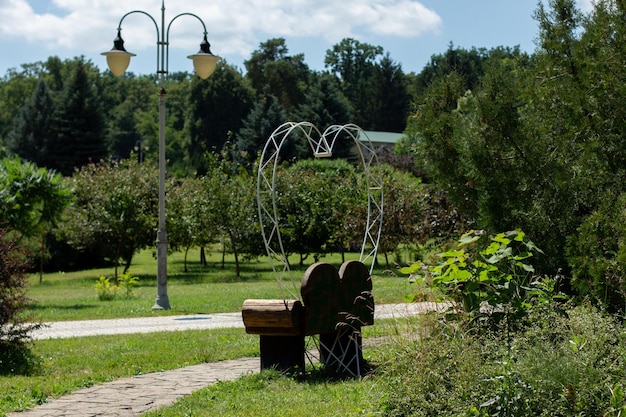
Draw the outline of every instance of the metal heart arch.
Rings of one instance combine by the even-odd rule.
[[[304,135],[315,157],[330,157],[338,143],[344,139],[353,140],[351,146],[356,146],[366,180],[367,194],[367,217],[359,261],[363,263],[371,262],[369,274],[373,268],[382,228],[384,194],[382,177],[373,173],[370,167],[377,164],[377,158],[374,146],[364,130],[353,124],[328,126],[322,134],[311,122],[286,122],[274,130],[266,142],[260,160],[257,178],[257,198],[259,219],[263,240],[284,300],[294,298],[301,299],[298,282],[292,276],[282,240],[280,228],[281,224],[276,202],[276,172],[281,162],[280,153],[283,146],[295,133]]]

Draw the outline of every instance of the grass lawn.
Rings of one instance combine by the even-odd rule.
[[[150,316],[156,314],[181,314],[231,312],[240,311],[244,299],[255,298],[281,299],[283,296],[269,261],[265,258],[241,264],[241,276],[236,278],[233,259],[227,257],[224,269],[221,267],[221,253],[211,253],[208,257],[209,264],[203,267],[199,262],[199,251],[190,251],[188,258],[188,272],[184,271],[183,253],[173,253],[168,258],[168,294],[172,308],[165,311],[151,311],[156,295],[156,263],[151,250],[145,250],[136,255],[130,270],[130,275],[140,278],[133,298],[119,297],[111,301],[99,301],[95,286],[97,278],[102,275],[112,277],[114,272],[113,268],[45,274],[40,284],[38,275],[31,276],[28,294],[33,301],[29,312],[45,321],[52,321]],[[406,277],[397,277],[382,269],[374,271],[373,282],[376,303],[388,303],[403,302],[410,290]],[[308,265],[302,267],[294,266],[292,272],[297,288]],[[341,261],[340,255],[330,255],[321,260],[340,266]],[[355,260],[359,255],[351,254]]]

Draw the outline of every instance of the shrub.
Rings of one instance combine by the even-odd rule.
[[[540,279],[534,275],[534,267],[527,261],[536,253],[543,253],[521,230],[511,231],[488,237],[484,231],[474,230],[462,235],[455,247],[438,255],[440,261],[431,265],[426,265],[420,261],[407,268],[400,269],[402,273],[411,274],[411,281],[424,281],[453,301],[458,309],[472,317],[481,316],[497,318],[503,315],[508,319],[523,317],[536,301],[548,301],[555,296],[550,293],[554,288],[547,279]]]
[[[103,276],[99,276],[95,286],[97,291],[99,300],[104,301],[114,300],[121,291],[125,299],[133,298],[135,294],[133,290],[139,281],[139,278],[133,276],[128,272],[119,275],[117,283],[113,282],[107,277]]]
[[[387,355],[392,360],[381,370],[388,378],[380,378],[389,384],[380,404],[386,416],[583,416],[619,416],[626,405],[624,394],[626,375],[626,327],[612,316],[592,306],[586,305],[560,310],[550,309],[529,313],[530,325],[511,334],[512,344],[505,343],[498,332],[462,332],[439,317],[432,321],[431,332],[419,338],[402,338]]]
[[[113,299],[117,296],[118,286],[112,283],[110,279],[104,276],[99,276],[95,286],[97,291],[99,300],[102,301],[108,301]]]
[[[568,260],[572,269],[572,287],[583,297],[590,297],[600,302],[613,312],[626,313],[626,194],[620,196],[616,201],[608,197],[601,208],[587,217],[578,230],[578,234],[568,239]]]
[[[1,372],[10,371],[16,371],[16,358],[25,358],[29,356],[24,344],[29,338],[29,333],[44,325],[35,321],[32,316],[25,315],[24,312],[28,305],[29,300],[26,296],[26,279],[24,272],[28,266],[27,257],[15,239],[7,235],[7,230],[0,228],[0,352],[4,352],[0,358],[0,368]]]

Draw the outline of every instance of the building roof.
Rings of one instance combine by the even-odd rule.
[[[401,133],[390,132],[378,131],[360,131],[359,134],[359,141],[363,141],[367,139],[363,136],[366,135],[372,143],[377,144],[394,144],[398,142],[402,136],[405,136]]]

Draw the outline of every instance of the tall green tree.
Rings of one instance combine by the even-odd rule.
[[[244,82],[242,75],[232,66],[222,63],[218,67],[213,75],[206,80],[201,80],[196,76],[192,82],[185,128],[187,133],[186,141],[183,145],[186,163],[195,170],[199,176],[204,175],[207,169],[204,157],[205,152],[219,152],[232,135],[241,128],[243,120],[250,110],[253,102],[253,92]]]
[[[52,131],[45,143],[45,152],[41,163],[48,168],[56,170],[64,175],[71,175],[75,168],[79,168],[90,163],[98,162],[106,158],[107,152],[104,140],[104,125],[99,105],[98,98],[88,74],[86,66],[83,61],[78,61],[70,79],[65,86],[52,118]]]
[[[157,145],[158,114],[157,109],[158,104],[155,98],[157,94],[157,88],[152,77],[148,76],[136,77],[132,74],[125,74],[119,78],[107,73],[99,78],[98,93],[102,111],[106,116],[106,127],[105,131],[107,148],[114,159],[129,158],[141,141],[144,155],[147,147],[156,151]],[[151,126],[147,132],[141,129],[146,126]],[[167,108],[173,108],[174,103]]]
[[[14,117],[12,130],[10,131],[7,142],[7,146],[10,152],[39,165],[43,163],[44,144],[51,133],[51,121],[54,110],[54,103],[53,98],[45,82],[40,79],[30,100],[23,105],[18,114]]]
[[[274,96],[270,95],[266,95],[255,102],[254,106],[244,120],[241,128],[236,134],[235,139],[236,149],[238,153],[238,159],[241,159],[248,168],[258,158],[272,132],[286,120],[285,111]]]
[[[375,70],[375,66],[378,58],[384,52],[382,47],[360,42],[352,38],[345,38],[338,44],[334,45],[332,49],[326,52],[325,61],[325,66],[340,79],[342,91],[352,104],[352,114],[354,118],[354,123],[367,130],[372,128],[368,115],[372,114],[367,107],[370,102],[368,98],[371,92],[370,82]]]
[[[305,99],[305,90],[309,80],[310,71],[304,60],[304,54],[290,55],[284,38],[274,38],[260,44],[259,49],[254,51],[250,59],[244,62],[247,71],[246,77],[258,94],[263,95],[269,94],[275,96],[283,108],[289,113],[293,112]]]
[[[404,132],[409,111],[410,96],[408,91],[407,80],[402,69],[400,64],[393,61],[388,53],[386,54],[375,67],[374,71],[371,78],[370,86],[371,90],[369,112],[367,116],[371,121],[371,130],[394,132]]]
[[[307,88],[305,101],[299,106],[295,113],[295,120],[300,121],[308,121],[312,123],[322,131],[331,125],[339,124],[340,125],[346,124],[351,122],[351,105],[341,90],[338,80],[327,73],[320,73],[311,77],[312,79]]]

